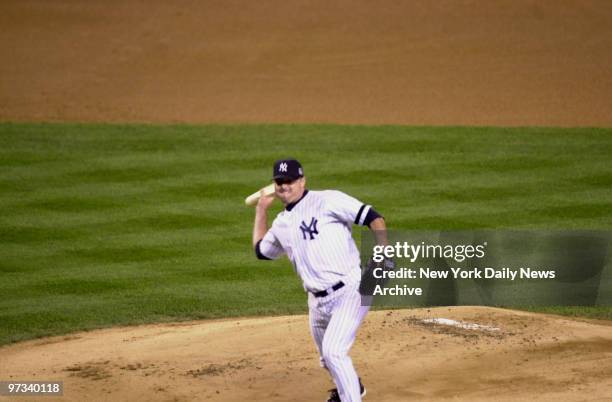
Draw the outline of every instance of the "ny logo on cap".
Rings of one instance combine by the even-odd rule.
[[[284,162],[279,165],[279,172],[287,172],[288,167],[287,163],[284,163]]]
[[[318,220],[314,217],[313,216],[309,225],[308,225],[303,221],[301,222],[300,231],[301,229],[303,235],[303,239],[306,240],[306,233],[308,233],[310,237],[310,240],[312,240],[316,237],[314,235],[319,233],[316,226],[318,222]]]

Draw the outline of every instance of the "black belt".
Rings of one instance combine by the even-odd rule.
[[[314,296],[318,298],[327,296],[330,293],[326,290],[321,290],[323,291],[313,292]],[[332,291],[336,291],[346,285],[341,281],[331,287]]]

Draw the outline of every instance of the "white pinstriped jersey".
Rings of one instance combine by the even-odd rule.
[[[267,258],[274,259],[286,254],[303,282],[305,290],[313,292],[327,289],[341,281],[347,284],[359,282],[361,276],[359,252],[351,234],[353,223],[362,225],[371,207],[342,192],[333,190],[317,191],[307,191],[305,195],[292,207],[279,213],[259,245],[260,252]]]

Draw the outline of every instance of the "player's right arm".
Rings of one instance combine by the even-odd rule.
[[[267,222],[268,218],[268,210],[275,198],[271,196],[266,196],[260,198],[257,204],[253,229],[252,244],[255,252],[258,259],[274,259],[279,257],[284,251],[271,230],[268,230],[268,226]]]
[[[268,230],[267,220],[269,215],[267,213],[270,206],[274,200],[274,197],[270,196],[265,196],[260,198],[256,206],[255,220],[254,223],[252,241],[253,247],[255,248],[257,244],[265,235]]]
[[[373,232],[376,239],[376,243],[379,245],[386,246],[388,245],[388,240],[386,224],[382,216],[379,216],[370,222],[369,227],[372,232]]]

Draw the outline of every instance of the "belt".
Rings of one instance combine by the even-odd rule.
[[[328,296],[331,292],[326,291],[328,290],[321,290],[323,291],[313,292],[313,295],[318,298]],[[346,285],[341,281],[331,287],[332,291],[336,291]]]

